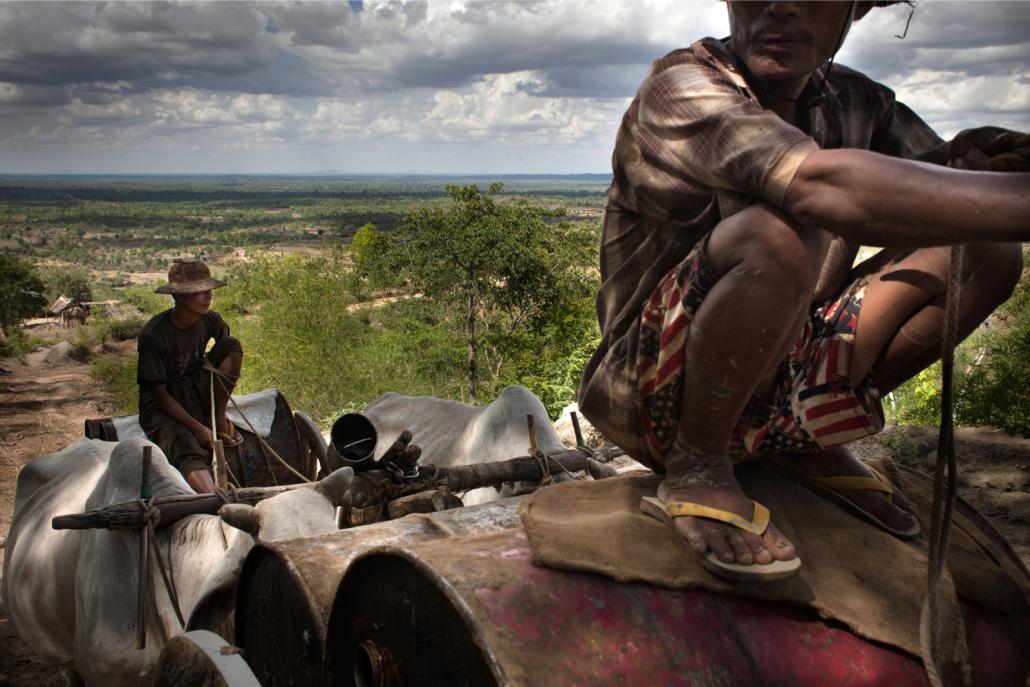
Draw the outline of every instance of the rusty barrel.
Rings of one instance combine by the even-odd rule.
[[[497,531],[520,526],[516,511],[518,499],[507,499],[500,502],[424,515],[412,515],[399,519],[345,530],[317,537],[256,545],[249,554],[242,568],[236,596],[236,645],[242,648],[248,664],[264,687],[323,684],[323,655],[326,623],[341,579],[350,563],[361,553],[379,545],[409,545],[432,540]]]
[[[696,590],[670,590],[639,583],[619,583],[601,576],[533,566],[525,532],[517,529],[471,537],[406,545],[385,545],[367,550],[349,564],[332,605],[326,639],[325,684],[367,687],[430,685],[515,685],[533,687],[548,685],[814,685],[842,684],[924,686],[929,684],[920,660],[898,650],[868,642],[805,609]],[[964,609],[975,684],[1023,684],[1030,666],[1013,641],[1002,633],[1003,618],[966,605]],[[955,669],[948,684],[962,684]]]

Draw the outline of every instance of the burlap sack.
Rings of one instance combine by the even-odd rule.
[[[557,568],[598,573],[624,582],[641,581],[669,588],[695,588],[805,606],[824,617],[840,621],[858,635],[899,648],[914,655],[920,654],[919,619],[926,588],[928,514],[933,493],[930,479],[909,470],[895,474],[906,494],[919,506],[924,534],[914,540],[902,541],[797,484],[763,464],[755,463],[738,467],[738,476],[745,493],[769,507],[774,524],[795,544],[803,562],[802,572],[792,579],[776,582],[732,582],[707,573],[687,547],[666,525],[638,510],[641,496],[654,496],[660,479],[651,473],[596,481],[569,482],[538,491],[523,501],[519,512],[532,546],[534,563]],[[967,508],[966,515],[956,514],[948,560],[950,571],[941,580],[942,615],[947,632],[944,645],[956,648],[950,660],[961,659],[965,644],[956,640],[957,596],[1007,615],[1020,643],[1030,651],[1030,583],[1025,569],[1004,544],[997,545],[974,523],[980,517]]]

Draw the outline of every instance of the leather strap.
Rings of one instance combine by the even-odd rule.
[[[810,481],[835,491],[857,491],[866,490],[879,491],[889,495],[893,494],[894,488],[879,473],[875,473],[875,477],[848,476],[826,477],[805,477]]]

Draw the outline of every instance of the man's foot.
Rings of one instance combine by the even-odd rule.
[[[698,556],[705,557],[711,550],[722,562],[746,565],[771,563],[775,560],[786,561],[796,558],[795,548],[771,523],[762,536],[749,533],[731,525],[699,517],[679,517],[674,520],[676,529]],[[658,488],[658,498],[664,503],[683,501],[700,504],[739,515],[746,520],[752,520],[754,509],[752,502],[742,491],[736,481],[729,460],[725,468],[709,467],[703,470],[669,475]]]
[[[895,484],[892,494],[869,489],[838,491],[825,484],[822,488],[837,492],[857,509],[867,514],[895,533],[918,533],[917,509]],[[845,447],[837,447],[817,453],[807,454],[783,454],[774,458],[778,464],[804,478],[837,477],[851,477],[876,478],[875,473]]]

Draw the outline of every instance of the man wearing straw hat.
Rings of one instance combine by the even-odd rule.
[[[215,439],[222,439],[227,447],[238,445],[242,440],[225,418],[228,400],[242,367],[242,347],[238,340],[230,336],[229,328],[219,314],[211,310],[213,289],[225,286],[224,282],[212,278],[209,269],[203,262],[175,260],[168,274],[168,283],[156,289],[156,293],[171,294],[174,300],[174,307],[155,316],[145,325],[138,339],[138,371],[140,423],[148,438],[159,446],[196,492],[214,492],[215,486],[211,471],[211,458]],[[204,354],[210,340],[215,342],[210,351]],[[217,436],[211,433],[213,415]],[[210,372],[204,358],[218,373]]]

